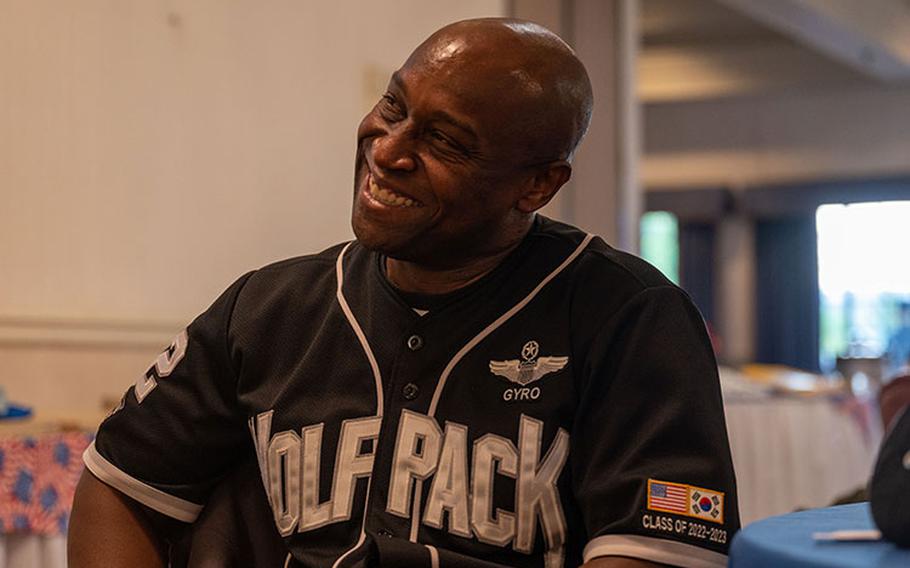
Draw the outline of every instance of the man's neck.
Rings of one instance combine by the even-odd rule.
[[[531,227],[531,223],[521,232],[516,232],[515,236],[506,244],[498,249],[461,262],[454,266],[438,267],[407,261],[390,258],[386,258],[386,272],[388,280],[398,289],[405,292],[436,295],[449,293],[474,283],[499,266],[510,253],[518,247]]]
[[[512,249],[474,261],[467,265],[453,268],[429,268],[415,263],[388,258],[386,260],[386,270],[389,281],[398,289],[407,292],[426,294],[443,294],[454,291],[477,281],[498,266]]]
[[[509,254],[518,247],[534,226],[535,215],[526,215],[518,222],[509,224],[496,238],[492,238],[487,242],[496,242],[499,246],[487,250],[448,266],[440,266],[386,257],[385,264],[386,276],[395,287],[404,292],[411,292],[419,294],[447,294],[478,281],[502,263]]]

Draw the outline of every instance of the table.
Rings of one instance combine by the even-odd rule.
[[[910,565],[910,549],[901,549],[886,541],[860,542],[817,542],[812,537],[812,533],[839,530],[867,529],[874,528],[867,503],[863,503],[803,511],[774,517],[753,523],[738,533],[732,542],[728,564],[732,568],[754,568],[763,567],[786,568],[905,568]]]
[[[737,483],[742,526],[759,519],[791,512],[800,508],[814,508],[828,506],[837,498],[865,486],[870,476],[881,435],[874,413],[868,413],[872,400],[845,399],[841,397],[784,395],[758,388],[749,390],[728,373],[722,373],[727,426]]]
[[[93,431],[77,424],[39,418],[0,424],[0,568],[64,568],[66,564],[66,534],[75,487],[83,469],[81,454],[93,438]]]

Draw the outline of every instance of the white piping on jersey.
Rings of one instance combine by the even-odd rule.
[[[440,565],[439,560],[439,556],[438,551],[435,546],[429,545],[423,545],[429,550],[431,564],[431,568],[439,568]]]
[[[412,513],[412,521],[410,529],[409,540],[416,543],[419,528],[419,524],[418,520],[422,506],[422,480],[416,478],[413,491],[414,491]]]
[[[448,364],[441,375],[429,407],[428,416],[434,416],[442,391],[451,372],[461,359],[479,343],[528,304],[547,284],[567,267],[579,256],[593,238],[593,234],[587,234],[583,240],[573,252],[555,269],[549,274],[522,300],[498,318],[472,339],[458,352]]]
[[[344,553],[333,563],[332,568],[339,568],[341,562],[349,555],[362,546],[366,539],[365,528],[366,519],[369,511],[368,510],[370,491],[371,487],[372,473],[367,482],[366,498],[364,504],[364,515],[361,528],[360,536],[355,545]],[[374,448],[378,449],[378,437],[377,442],[374,446]]]
[[[350,242],[343,248],[336,261],[336,274],[337,286],[336,297],[349,323],[353,329],[366,355],[371,367],[375,381],[377,400],[377,409],[376,416],[382,417],[383,413],[383,392],[381,375],[377,361],[362,329],[357,321],[344,296],[343,291],[343,280],[344,276],[343,265],[343,261],[345,254],[354,242]]]
[[[143,504],[163,514],[181,521],[191,523],[195,521],[204,506],[174,496],[148,485],[130,476],[105,459],[95,448],[95,442],[92,442],[83,454],[83,461],[87,469],[98,479]]]
[[[450,361],[441,374],[436,386],[427,415],[433,418],[443,390],[448,378],[455,367],[468,352],[527,305],[547,284],[573,262],[583,251],[594,237],[591,233],[586,236],[573,252],[557,267],[539,282],[537,286],[523,299],[503,314],[462,347]],[[411,520],[410,541],[417,542],[422,494],[422,480],[416,480]]]
[[[361,345],[371,366],[375,382],[377,406],[376,416],[381,418],[383,414],[383,391],[381,374],[377,361],[364,333],[348,304],[344,296],[343,289],[344,274],[343,261],[345,254],[354,242],[349,242],[338,255],[336,262],[336,278],[337,284],[336,297],[346,318],[351,326]],[[355,545],[344,553],[333,563],[332,568],[338,568],[343,560],[349,555],[363,545],[366,537],[365,530],[366,521],[369,510],[369,501],[372,477],[372,472],[367,482],[367,489],[363,517],[359,539]],[[379,440],[378,435],[374,445],[374,455],[378,448]],[[290,554],[285,564],[287,568],[290,558]]]
[[[722,568],[727,566],[728,557],[724,554],[712,551],[690,544],[658,538],[636,535],[615,534],[599,536],[590,541],[584,548],[583,556],[584,562],[589,562],[595,558],[603,556],[623,556],[671,565],[689,568]]]

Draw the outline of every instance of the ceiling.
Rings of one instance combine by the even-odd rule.
[[[751,95],[773,92],[864,85],[886,85],[910,82],[910,0],[641,0],[639,22],[642,39],[638,70],[639,92],[644,102],[651,103]]]
[[[655,48],[680,46],[695,47],[722,47],[729,44],[744,43],[754,43],[778,39],[779,35],[764,25],[760,24],[736,11],[710,0],[644,0],[641,4],[639,23],[644,48]]]

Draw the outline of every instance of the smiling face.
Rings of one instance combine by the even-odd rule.
[[[529,228],[533,212],[550,198],[533,198],[540,189],[541,158],[528,142],[528,131],[535,128],[541,88],[526,70],[528,54],[515,50],[513,32],[490,34],[488,29],[473,29],[456,33],[438,33],[425,42],[392,77],[387,91],[359,126],[352,225],[361,244],[397,259],[440,268],[456,267],[515,245]],[[568,165],[562,162],[566,171],[556,188],[568,178]]]

